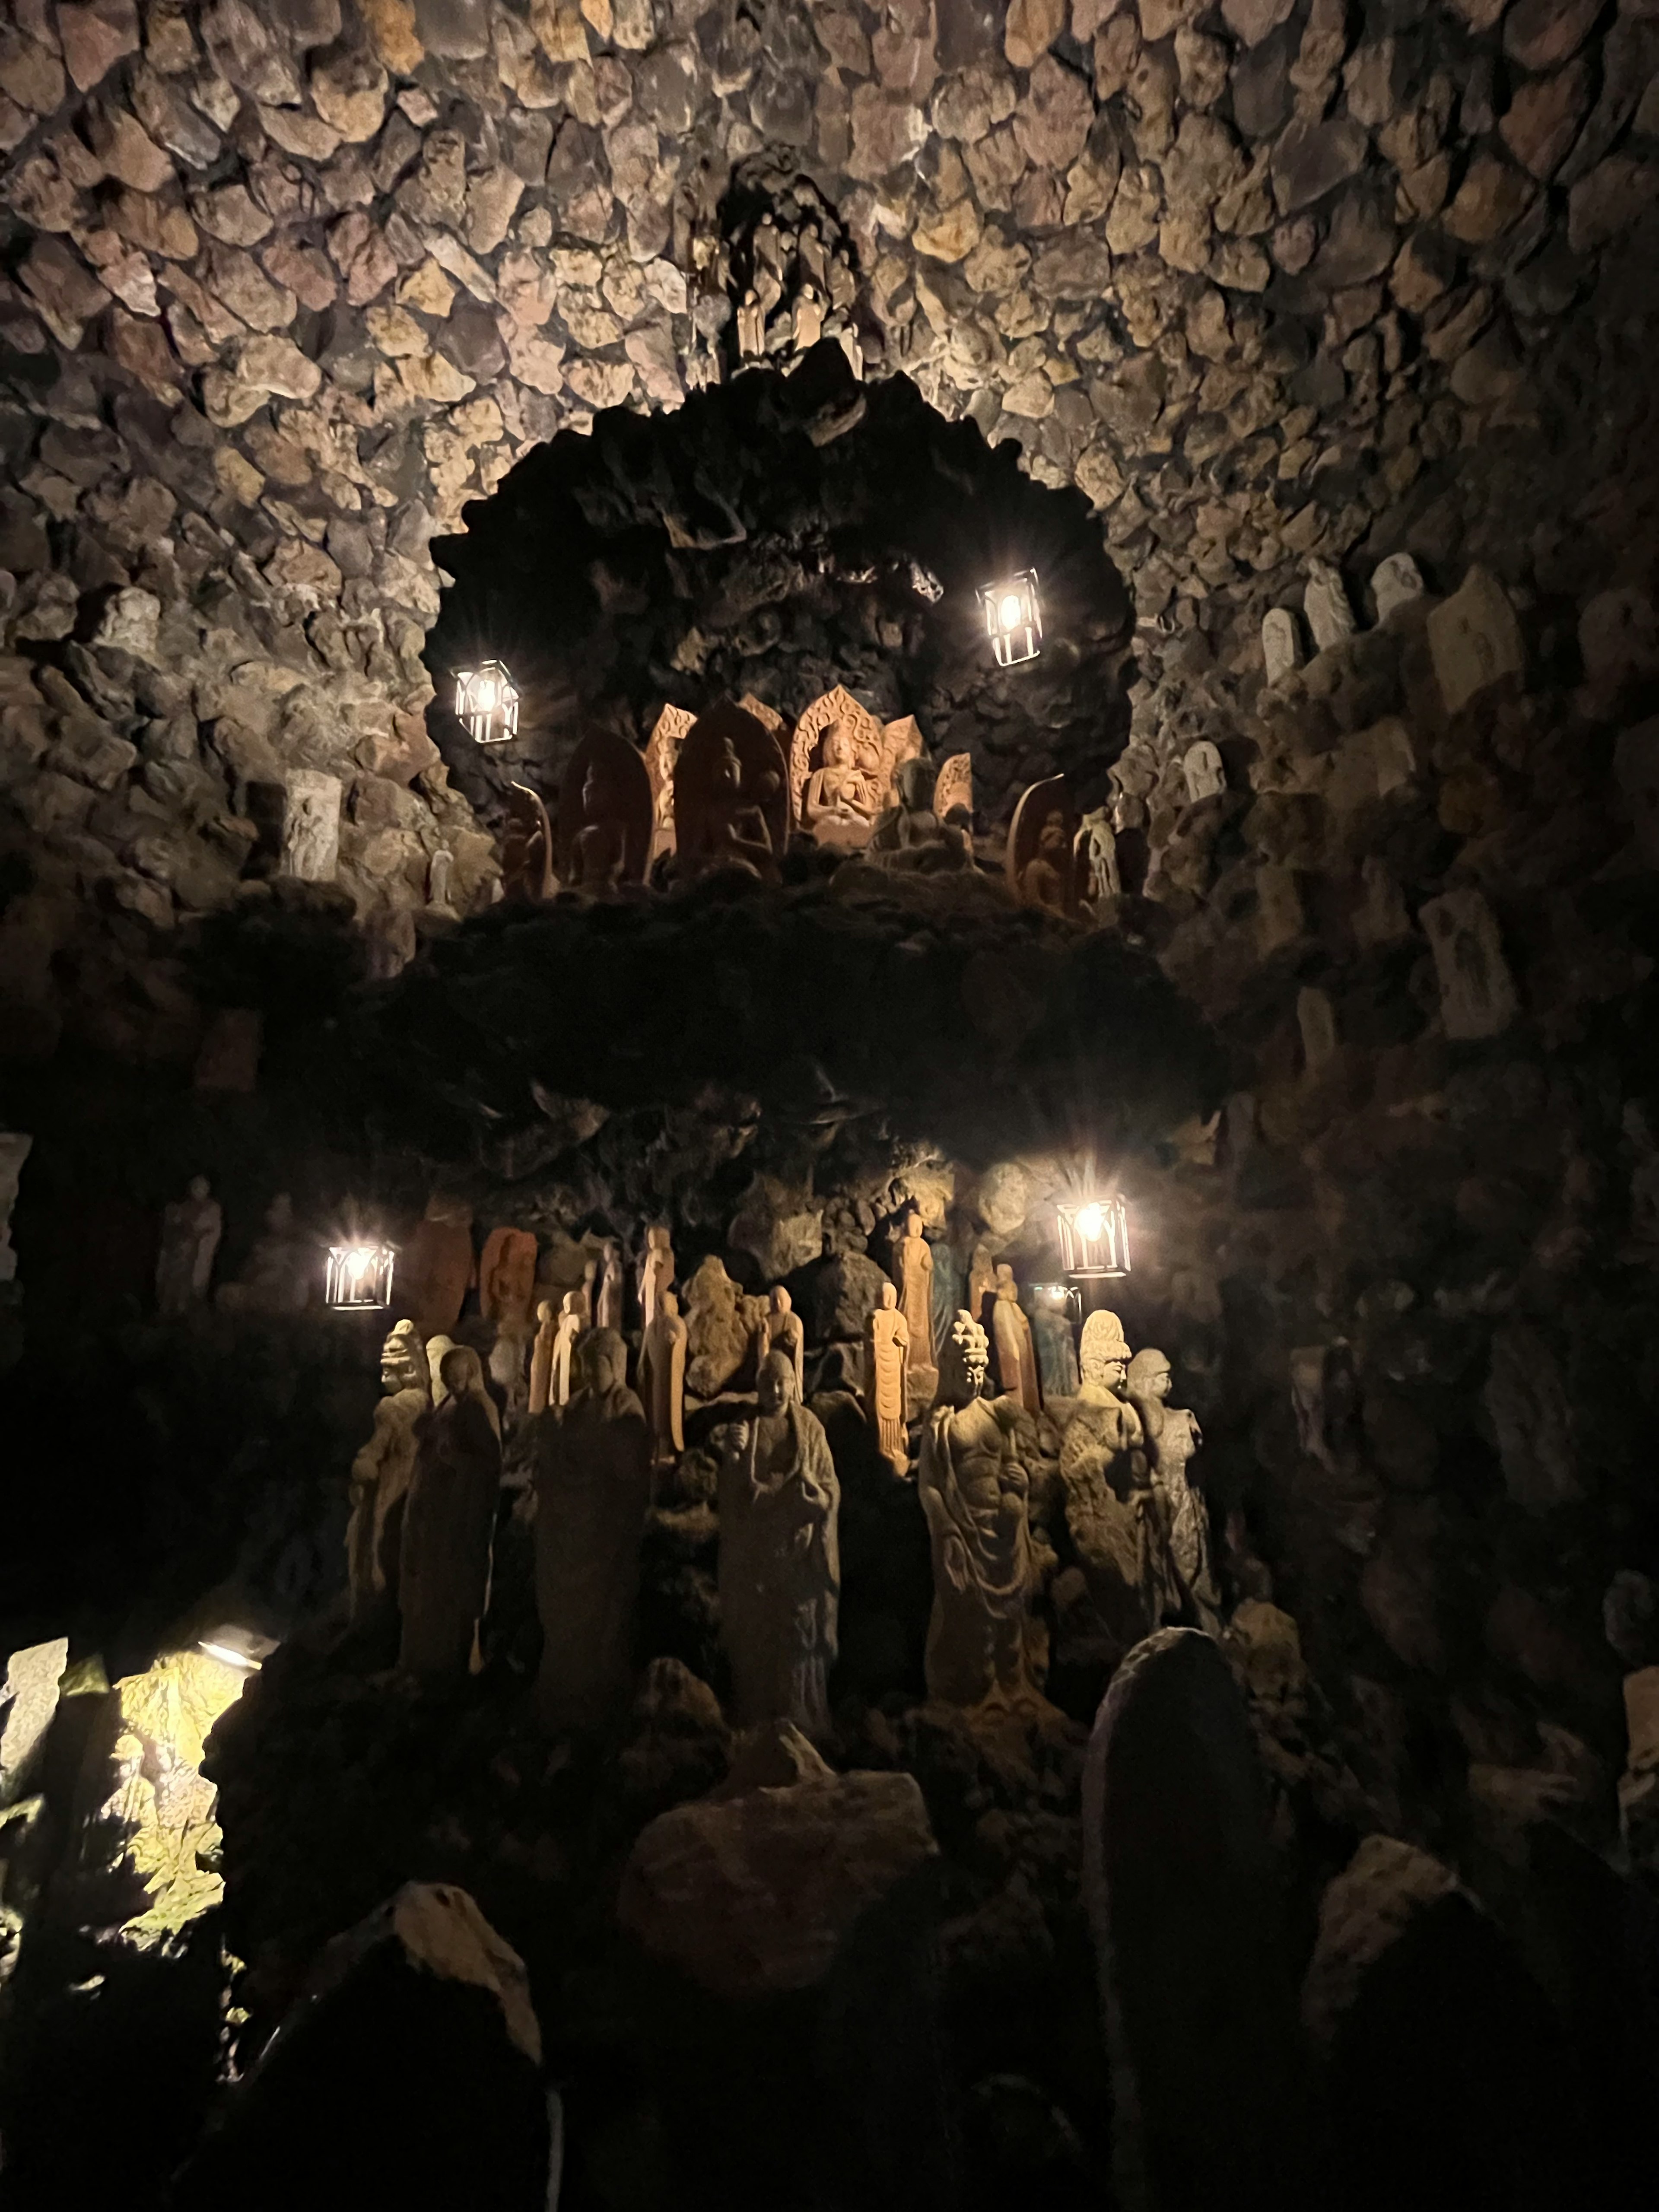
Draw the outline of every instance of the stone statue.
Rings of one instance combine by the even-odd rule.
[[[429,908],[449,911],[449,896],[454,856],[447,847],[440,847],[431,856],[427,872],[426,902]]]
[[[646,1249],[641,1261],[638,1276],[638,1296],[643,1327],[648,1328],[657,1311],[661,1295],[674,1281],[675,1261],[667,1225],[657,1224],[647,1229]]]
[[[534,1332],[529,1321],[515,1312],[504,1316],[497,1325],[488,1362],[489,1378],[498,1389],[507,1419],[516,1424],[528,1407],[528,1383],[526,1358],[531,1350]]]
[[[1354,635],[1356,625],[1340,571],[1328,560],[1314,556],[1308,563],[1309,575],[1304,598],[1304,610],[1317,651],[1322,653]]]
[[[554,1352],[557,1332],[557,1310],[550,1300],[542,1300],[536,1308],[538,1326],[531,1351],[528,1411],[533,1416],[545,1412],[550,1401]]]
[[[774,793],[763,794],[757,781],[753,799],[745,792],[743,763],[733,742],[728,738],[713,764],[707,817],[708,865],[737,867],[769,881],[776,878],[776,854],[764,799]]]
[[[599,1264],[598,1256],[589,1253],[584,1261],[580,1298],[580,1312],[584,1328],[593,1327],[597,1308],[597,1288]]]
[[[1079,1393],[1080,1381],[1071,1316],[1062,1292],[1057,1296],[1051,1285],[1038,1285],[1028,1291],[1023,1302],[1030,1324],[1037,1362],[1039,1379],[1045,1400],[1075,1397]]]
[[[1203,1438],[1193,1413],[1166,1403],[1173,1383],[1170,1361],[1159,1350],[1146,1349],[1133,1355],[1127,1370],[1127,1393],[1143,1428],[1155,1488],[1161,1493],[1170,1559],[1202,1626],[1213,1634],[1220,1626],[1220,1595],[1212,1562],[1208,1515],[1202,1496],[1191,1486],[1186,1468]]]
[[[826,1683],[836,1655],[840,1571],[838,1539],[839,1486],[823,1426],[793,1395],[793,1369],[782,1353],[774,1352],[761,1363],[756,1417],[720,1429],[719,1586],[722,1638],[731,1666],[735,1721],[743,1729],[787,1719],[811,1737],[823,1735],[830,1725]]]
[[[396,1322],[382,1346],[380,1376],[384,1396],[375,1411],[373,1434],[353,1461],[350,1475],[350,1507],[346,1540],[351,1620],[360,1625],[386,1594],[397,1600],[404,1504],[416,1462],[419,1424],[431,1404],[425,1350],[410,1322]]]
[[[1378,624],[1387,623],[1390,616],[1400,607],[1412,605],[1425,597],[1425,586],[1416,562],[1409,553],[1401,551],[1388,556],[1373,572],[1370,580]]]
[[[477,1634],[488,1599],[501,1460],[499,1419],[476,1351],[452,1346],[441,1363],[446,1398],[421,1421],[415,1468],[405,1503],[398,1584],[402,1631],[398,1668],[404,1674],[431,1680],[459,1676],[480,1664]]]
[[[795,1377],[795,1396],[804,1401],[804,1328],[799,1316],[793,1312],[792,1297],[787,1288],[779,1284],[771,1290],[757,1340],[757,1370],[768,1354],[777,1351],[790,1361]]]
[[[1108,807],[1100,807],[1085,814],[1074,843],[1074,872],[1085,902],[1096,908],[1108,900],[1121,895],[1121,881],[1117,855],[1115,834]]]
[[[1020,871],[1020,896],[1023,902],[1062,917],[1066,914],[1066,865],[1068,843],[1065,816],[1057,809],[1045,816],[1038,837],[1036,852]]]
[[[316,1273],[316,1255],[296,1230],[292,1201],[288,1193],[278,1193],[266,1212],[264,1232],[255,1243],[238,1282],[222,1285],[215,1302],[225,1310],[270,1313],[297,1313],[311,1304]]]
[[[1188,801],[1194,805],[1210,798],[1224,794],[1227,788],[1225,769],[1218,748],[1209,739],[1200,739],[1188,749],[1182,759],[1182,774]]]
[[[1018,1301],[1018,1290],[1011,1264],[1001,1261],[996,1265],[992,1309],[997,1378],[1001,1390],[1016,1398],[1034,1418],[1042,1411],[1042,1397],[1030,1324]]]
[[[639,748],[611,729],[599,728],[580,741],[567,762],[560,784],[557,833],[558,866],[566,884],[589,896],[606,896],[624,884],[643,883],[650,854],[655,811],[649,765]]]
[[[450,1394],[442,1373],[442,1362],[456,1347],[453,1339],[443,1333],[427,1339],[426,1350],[431,1403],[435,1407],[443,1404]]]
[[[665,1289],[660,1293],[657,1310],[642,1337],[639,1363],[639,1381],[653,1436],[654,1464],[673,1462],[684,1449],[683,1421],[688,1329],[674,1291]]]
[[[479,1305],[486,1318],[521,1329],[528,1328],[533,1304],[538,1252],[536,1237],[529,1232],[503,1226],[493,1230],[485,1242],[478,1267]]]
[[[1142,1422],[1125,1397],[1129,1348],[1116,1315],[1100,1310],[1087,1316],[1080,1351],[1081,1387],[1079,1404],[1062,1436],[1060,1464],[1067,1523],[1101,1626],[1121,1656],[1159,1626],[1165,1613],[1180,1610],[1161,1498],[1150,1481]]]
[[[466,1202],[434,1193],[428,1201],[423,1217],[404,1246],[397,1283],[397,1302],[427,1341],[453,1329],[476,1273],[471,1237],[472,1209]]]
[[[332,883],[337,872],[342,781],[338,776],[319,770],[295,769],[284,777],[285,801],[283,816],[280,872],[284,876],[311,882]]]
[[[765,353],[765,312],[753,288],[748,288],[738,306],[736,320],[739,360],[744,363],[763,362]]]
[[[794,303],[793,316],[793,339],[795,351],[804,354],[817,343],[822,336],[827,306],[813,283],[804,284]]]
[[[569,1400],[578,1346],[588,1327],[583,1291],[573,1290],[564,1294],[547,1348],[547,1397],[542,1408],[563,1407]]]
[[[906,1317],[898,1309],[898,1292],[892,1282],[882,1285],[880,1304],[868,1316],[866,1328],[865,1401],[867,1418],[879,1449],[898,1477],[908,1475],[909,1466],[907,1439],[908,1373],[910,1335]]]
[[[867,839],[884,800],[876,780],[860,766],[854,736],[842,723],[831,723],[821,740],[822,765],[809,775],[801,796],[800,823],[822,844]]]
[[[1273,608],[1264,616],[1261,628],[1267,685],[1275,686],[1302,665],[1301,635],[1294,612],[1288,608]]]
[[[191,1180],[186,1198],[169,1203],[163,1211],[161,1249],[156,1273],[157,1308],[163,1318],[179,1318],[206,1298],[214,1260],[222,1233],[222,1212],[206,1178],[198,1175]]]
[[[594,1304],[594,1325],[622,1333],[624,1317],[625,1285],[621,1245],[616,1239],[606,1239],[602,1249]]]
[[[990,1310],[995,1291],[995,1268],[988,1246],[981,1241],[974,1246],[967,1281],[967,1309],[975,1321],[988,1332],[992,1317]]]
[[[626,1692],[630,1672],[640,1548],[650,1499],[651,1437],[639,1398],[625,1386],[626,1346],[616,1332],[595,1330],[581,1346],[579,1388],[566,1406],[541,1427],[537,1452],[535,1539],[537,1605],[544,1639],[536,1698],[543,1723],[554,1729],[600,1726]]]
[[[918,1369],[936,1370],[932,1307],[933,1254],[925,1237],[920,1209],[913,1205],[905,1211],[903,1234],[896,1243],[895,1273],[900,1293],[900,1305],[907,1325],[910,1360]]]
[[[939,1394],[922,1434],[917,1487],[931,1535],[934,1595],[925,1658],[929,1698],[962,1706],[1037,1701],[1028,1666],[1025,1636],[1032,1570],[1026,1471],[1014,1455],[1012,1434],[1018,1407],[1012,1399],[981,1401],[989,1356],[985,1333],[966,1311],[961,1311],[940,1351]]]
[[[507,812],[501,835],[501,884],[504,898],[533,905],[550,897],[556,887],[553,869],[553,841],[545,805],[538,792],[515,780],[509,787],[506,802]]]

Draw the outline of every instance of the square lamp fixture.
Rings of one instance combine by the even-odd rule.
[[[981,588],[979,593],[997,663],[1005,669],[1033,660],[1039,656],[1042,633],[1036,570],[1029,569]]]
[[[389,1304],[395,1260],[395,1248],[384,1244],[362,1243],[330,1248],[326,1279],[325,1304],[335,1310],[366,1310],[384,1308]]]
[[[493,659],[482,662],[477,668],[456,672],[455,711],[474,741],[482,745],[510,743],[518,734],[520,694],[504,663]]]
[[[1125,1277],[1130,1273],[1127,1201],[1118,1194],[1057,1206],[1063,1267],[1073,1282]]]
[[[1068,1320],[1079,1319],[1079,1294],[1074,1286],[1065,1282],[1043,1282],[1032,1285],[1032,1295],[1035,1302],[1049,1310],[1065,1314]]]

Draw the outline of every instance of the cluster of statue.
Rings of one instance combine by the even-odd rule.
[[[669,1231],[652,1227],[632,1278],[638,1316],[636,1387],[629,1388],[626,1262],[617,1239],[589,1255],[581,1283],[535,1304],[537,1246],[529,1232],[497,1228],[474,1263],[465,1210],[440,1200],[428,1212],[412,1286],[416,1308],[386,1336],[374,1431],[354,1462],[348,1551],[353,1620],[361,1626],[396,1608],[400,1670],[431,1682],[477,1668],[504,1468],[501,1403],[529,1443],[536,1599],[544,1638],[537,1706],[550,1729],[600,1727],[627,1693],[642,1541],[662,1473],[684,1453],[689,1344],[726,1343],[701,1404],[732,1413],[704,1432],[717,1468],[720,1609],[735,1723],[744,1729],[787,1720],[811,1737],[829,1728],[828,1686],[838,1650],[840,1485],[824,1426],[804,1399],[805,1334],[785,1288],[744,1297],[716,1260],[704,1260],[690,1282],[691,1320],[682,1315]],[[1037,1701],[1027,1628],[1035,1588],[1028,1460],[1042,1416],[1056,1427],[1069,1528],[1100,1617],[1123,1650],[1170,1618],[1219,1625],[1207,1516],[1187,1475],[1200,1436],[1192,1414],[1170,1406],[1170,1364],[1155,1350],[1132,1356],[1115,1315],[1091,1314],[1081,1334],[1080,1378],[1066,1313],[1038,1285],[1028,1315],[1012,1268],[980,1247],[966,1279],[967,1304],[939,1310],[934,1252],[912,1206],[893,1240],[890,1272],[866,1322],[862,1397],[872,1439],[897,1480],[915,1480],[932,1547],[935,1595],[925,1659],[929,1696],[963,1707]],[[450,1334],[471,1285],[496,1333],[489,1364]]]
[[[738,363],[744,367],[775,360],[787,371],[824,337],[839,343],[855,378],[862,378],[865,357],[854,317],[858,286],[849,246],[828,204],[801,205],[797,193],[787,207],[769,207],[715,248],[710,275],[713,287],[732,302]]]

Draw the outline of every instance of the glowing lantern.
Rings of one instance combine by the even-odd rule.
[[[1124,1277],[1130,1273],[1127,1201],[1119,1194],[1057,1206],[1063,1267],[1073,1282]]]
[[[473,669],[456,672],[455,711],[474,740],[480,744],[505,744],[518,735],[520,694],[504,663],[492,659]]]
[[[395,1257],[394,1248],[383,1244],[358,1243],[331,1248],[329,1254],[325,1296],[326,1305],[333,1310],[356,1310],[383,1308],[389,1303]]]
[[[1007,668],[1035,659],[1039,654],[1042,634],[1036,571],[1028,569],[994,584],[981,586],[978,594],[985,613],[987,626],[999,665]]]
[[[1044,1282],[1032,1285],[1032,1296],[1035,1302],[1057,1312],[1064,1312],[1069,1319],[1081,1318],[1076,1310],[1080,1303],[1079,1294],[1074,1287],[1064,1282]]]

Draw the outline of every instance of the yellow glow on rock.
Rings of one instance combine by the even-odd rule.
[[[115,1686],[119,1702],[119,1729],[113,1749],[115,1786],[97,1817],[113,1825],[120,1857],[145,1892],[145,1907],[120,1925],[121,1938],[137,1949],[155,1948],[218,1903],[223,1891],[221,1878],[198,1865],[198,1853],[216,1853],[222,1837],[215,1819],[217,1791],[199,1772],[207,1735],[249,1680],[246,1669],[198,1650],[168,1653],[144,1674],[122,1678]]]

